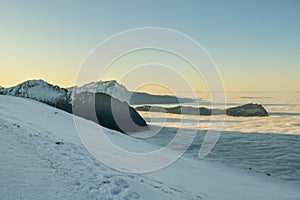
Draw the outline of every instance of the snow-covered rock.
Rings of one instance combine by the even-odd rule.
[[[94,82],[81,86],[75,86],[67,89],[76,93],[89,92],[95,93],[99,92],[107,94],[121,101],[124,101],[131,105],[148,104],[175,104],[179,102],[194,102],[194,99],[186,98],[178,98],[174,96],[166,95],[157,95],[140,92],[129,91],[125,86],[119,83],[115,80],[112,80],[108,81],[104,81]]]
[[[130,96],[131,96],[132,92],[128,91],[126,87],[119,83],[115,80],[109,80],[111,81],[106,81],[92,82],[84,85],[80,87],[81,86],[75,86],[67,89],[76,93],[88,92],[95,93],[97,93],[98,92],[107,94],[121,101],[126,101],[128,104],[129,100]]]
[[[68,90],[50,84],[42,80],[29,80],[12,87],[3,89],[3,93],[4,95],[8,95],[33,99],[41,102],[49,104],[54,105],[61,102],[70,102],[70,94]]]

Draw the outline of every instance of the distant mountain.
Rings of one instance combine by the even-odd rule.
[[[79,86],[70,87],[65,89],[58,86],[54,86],[42,80],[29,80],[16,86],[8,88],[0,88],[0,94],[9,95],[28,98],[32,99],[49,104],[56,106],[57,102],[61,104],[72,103],[72,97],[76,92],[76,94],[84,92],[97,93],[104,93],[109,95],[121,101],[124,101],[131,105],[152,104],[176,104],[180,102],[182,103],[195,102],[195,100],[190,98],[178,98],[174,96],[166,95],[155,95],[146,93],[129,91],[126,87],[119,83],[115,80],[107,81],[92,82],[79,87]]]
[[[105,127],[125,133],[143,130],[148,127],[143,118],[131,107],[125,102],[123,102],[107,94],[98,92],[94,93],[94,91],[90,92],[83,92],[72,94],[72,91],[52,85],[42,80],[29,80],[13,87],[2,89],[2,95],[8,95],[27,98],[35,100],[77,115],[96,122]],[[105,92],[110,92],[111,84],[104,84]],[[115,107],[118,111],[115,117],[114,112]],[[92,115],[96,110],[96,118]],[[99,89],[101,89],[101,85],[99,82]],[[93,102],[93,106],[89,104]],[[74,107],[71,106],[73,102]],[[119,120],[117,123],[115,119]]]
[[[175,96],[165,95],[156,95],[145,93],[137,92],[133,92],[129,102],[132,105],[151,104],[170,104],[185,103],[189,103],[197,101],[195,99],[187,98],[179,98]]]
[[[59,104],[67,104],[71,102],[71,98],[70,97],[71,95],[69,91],[63,88],[58,87],[60,86],[55,86],[48,83],[42,80],[29,80],[12,87],[3,89],[2,91],[3,95],[9,95],[18,97],[22,97],[32,99],[57,107],[59,107]]]
[[[113,97],[119,99],[120,101],[124,101],[130,104],[130,105],[147,104],[175,104],[179,102],[186,103],[190,102],[194,102],[196,100],[189,98],[178,98],[174,96],[166,95],[156,95],[145,93],[128,91],[126,87],[119,83],[115,80],[110,80],[112,81],[104,81],[94,82],[81,86],[82,87],[75,86],[67,89],[76,93],[86,92],[90,92],[94,93],[99,92],[108,94]]]
[[[147,105],[136,107],[135,109],[139,111],[144,111],[149,112],[147,111],[156,112],[162,112],[175,114],[196,115],[203,115],[207,116],[214,115],[223,115],[225,114],[229,116],[244,117],[251,117],[258,116],[262,117],[267,116],[269,115],[265,108],[262,105],[250,103],[243,105],[229,108],[224,110],[220,109],[210,109],[203,107],[198,107],[200,108],[195,107],[181,106],[172,107],[152,106]]]
[[[68,88],[67,89],[73,92],[80,93],[85,92],[98,93],[96,92],[108,94],[109,95],[120,100],[120,101],[124,101],[128,102],[128,100],[131,94],[132,93],[128,91],[126,87],[120,84],[116,81],[114,80],[110,80],[112,81],[106,81],[92,82],[84,85],[80,87],[76,86]]]

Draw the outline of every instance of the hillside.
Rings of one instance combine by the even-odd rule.
[[[118,172],[106,166],[89,154],[80,141],[74,122],[73,116],[65,112],[38,102],[27,99],[10,96],[0,96],[0,157],[1,169],[0,190],[1,198],[6,200],[25,199],[38,200],[42,199],[53,200],[59,199],[70,200],[124,199],[161,200],[170,199],[195,200],[199,199],[228,200],[251,200],[255,199],[260,200],[270,199],[275,200],[299,200],[300,192],[299,187],[277,179],[252,172],[229,167],[218,163],[213,163],[203,160],[195,160],[183,157],[170,166],[155,172],[143,174],[134,174]],[[103,128],[105,135],[117,144],[121,144],[134,152],[149,151],[154,146],[145,142],[108,129]],[[93,133],[100,126],[87,120],[77,118],[87,133]],[[102,153],[108,157],[117,155],[112,155],[109,149],[103,149]],[[124,165],[133,164],[131,160],[126,158],[119,158],[124,161]]]

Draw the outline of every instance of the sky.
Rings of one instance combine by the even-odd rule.
[[[185,1],[167,0],[118,0],[81,1],[61,0],[8,0],[0,2],[0,65],[1,69],[0,78],[0,85],[6,87],[12,86],[28,79],[43,79],[51,83],[66,87],[74,84],[82,63],[92,50],[100,43],[109,37],[123,31],[135,28],[148,27],[159,27],[171,29],[181,32],[191,37],[204,47],[218,67],[221,74],[227,91],[300,91],[300,0],[253,0],[249,1],[235,0],[189,0]],[[160,89],[148,87],[146,92],[159,93]],[[199,84],[198,90],[203,90],[203,84]],[[184,90],[178,86],[177,90]],[[115,67],[116,73],[119,67]],[[134,89],[130,85],[128,89]]]

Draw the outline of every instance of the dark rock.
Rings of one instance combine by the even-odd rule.
[[[161,112],[163,112],[175,114],[179,114],[194,115],[211,115],[212,112],[211,109],[209,109],[202,107],[198,108],[192,107],[182,106],[170,107],[170,108],[159,106],[153,106],[145,105],[147,106],[142,106],[136,107],[136,110],[141,111]]]
[[[140,131],[148,129],[147,125],[143,118],[137,113],[135,109],[130,106],[125,102],[122,102],[117,99],[110,96],[104,93],[96,93],[85,92],[74,95],[73,104],[73,113],[76,115],[95,122],[105,127],[125,133],[129,132],[133,132]]]
[[[0,86],[0,95],[3,95],[3,92],[4,88]]]
[[[230,116],[241,116],[245,117],[256,116],[268,116],[268,114],[264,107],[261,105],[250,103],[248,104],[231,108],[227,109],[226,110],[226,114]]]
[[[105,181],[107,180],[103,181],[103,184],[109,184],[111,182],[109,180]]]
[[[230,116],[239,116],[243,117],[258,116],[268,116],[268,114],[264,107],[260,105],[250,103],[252,104],[248,104],[241,106],[236,107],[225,109],[227,110],[215,109],[210,109],[203,107],[198,108],[192,107],[183,106],[179,106],[168,108],[167,108],[160,106],[150,106],[148,105],[136,107],[136,110],[141,111],[162,112],[170,113],[175,114],[197,115],[203,115],[207,116],[212,115],[219,115],[226,114]]]
[[[63,142],[55,142],[56,146],[57,145],[65,144]]]
[[[195,100],[190,98],[177,98],[176,96],[164,95],[155,95],[146,93],[136,92],[132,92],[131,96],[129,101],[130,105],[149,104],[173,104],[184,103],[195,102]]]

